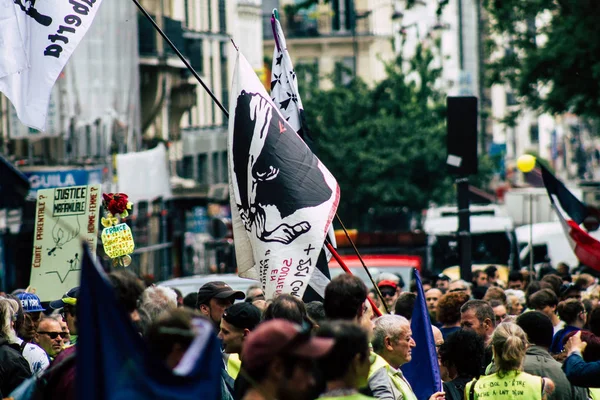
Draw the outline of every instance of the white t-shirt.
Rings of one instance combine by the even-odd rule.
[[[35,344],[31,343],[27,343],[23,349],[22,356],[26,359],[30,366],[33,375],[37,375],[46,369],[50,365],[50,361],[47,354],[42,348]],[[20,338],[16,338],[15,343],[21,346],[24,341]]]

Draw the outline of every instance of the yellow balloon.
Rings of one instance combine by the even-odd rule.
[[[536,162],[536,158],[533,156],[528,154],[524,154],[517,159],[517,166],[522,172],[526,173],[531,171],[535,168]]]

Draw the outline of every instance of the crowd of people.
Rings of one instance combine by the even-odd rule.
[[[407,287],[400,276],[384,273],[377,277],[377,287],[370,290],[360,278],[342,274],[327,284],[324,300],[306,303],[287,293],[268,300],[259,285],[250,287],[246,293],[234,290],[222,281],[210,282],[184,297],[178,290],[162,286],[146,285],[131,271],[120,270],[109,274],[115,295],[151,351],[171,369],[176,369],[194,339],[195,318],[203,318],[211,322],[222,344],[223,358],[220,377],[221,400],[311,399],[315,398],[361,400],[371,399],[416,400],[415,390],[421,382],[409,381],[404,375],[411,367],[412,352],[420,338],[412,336],[411,321],[418,291],[414,282]],[[520,271],[512,271],[503,283],[495,266],[474,273],[472,282],[451,279],[445,275],[423,278],[422,284],[443,383],[428,400],[522,399],[583,400],[600,398],[600,297],[600,286],[596,278],[587,274],[572,276],[562,271],[544,267],[536,278]],[[39,389],[47,399],[75,399],[77,341],[78,337],[77,308],[79,288],[74,288],[55,301],[43,304],[35,294],[20,290],[0,296],[0,394],[5,398],[30,377],[43,377],[44,386]],[[382,316],[376,316],[372,304],[379,308]]]

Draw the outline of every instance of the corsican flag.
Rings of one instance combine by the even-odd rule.
[[[13,104],[21,122],[25,125],[44,131],[48,105],[52,87],[70,57],[90,26],[103,0],[0,0],[0,92],[4,93]]]
[[[285,37],[278,16],[276,8],[272,13],[271,22],[275,43],[271,73],[271,97],[274,103],[278,107],[281,114],[289,124],[305,142],[314,153],[313,142],[305,120],[303,107],[298,87],[297,77],[294,71],[293,64],[287,48]],[[317,263],[315,272],[311,278],[309,291],[305,293],[304,301],[308,302],[314,300],[323,300],[325,288],[330,280],[330,274],[328,264],[331,254],[324,246]],[[336,248],[336,240],[332,224],[327,236],[331,244]]]
[[[268,299],[279,293],[288,293],[302,298],[312,275],[329,227],[339,201],[339,187],[335,179],[288,123],[274,104],[246,59],[238,51],[234,71],[230,111],[228,151],[231,212],[239,276],[260,280]]]

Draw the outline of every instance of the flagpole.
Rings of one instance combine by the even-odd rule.
[[[346,273],[350,275],[353,275],[349,268],[346,265],[334,247],[330,243],[326,241],[325,244],[328,249],[339,264]],[[383,315],[377,307],[371,298],[367,296],[367,299],[371,305],[374,312],[378,317]],[[386,310],[389,314],[389,312],[386,306]],[[385,306],[384,300],[383,302],[384,306]]]
[[[223,112],[227,118],[229,117],[229,113],[216,97],[208,86],[204,82],[200,76],[177,48],[173,42],[171,41],[157,24],[152,17],[137,0],[132,0],[146,18],[150,21],[153,26],[162,37],[169,45],[202,86],[212,99]]]
[[[132,0],[145,17],[150,21],[153,26],[161,36],[169,45],[209,95],[211,98],[221,110],[227,118],[229,118],[229,114],[227,110],[217,98],[208,86],[207,86],[199,75],[178,49],[157,24],[151,16],[137,0]],[[347,231],[338,214],[336,212],[336,217],[342,226],[345,233],[361,263],[374,286],[387,312],[389,313],[389,311],[381,293],[378,288],[373,279],[358,250],[351,239]],[[237,51],[238,49],[232,39],[232,43]]]
[[[385,309],[388,314],[390,313],[384,298],[373,278],[357,248],[355,244],[351,238],[344,224],[337,213],[335,215],[343,230],[348,240],[352,246],[354,251],[358,257],[362,265],[366,272],[383,304]]]

